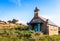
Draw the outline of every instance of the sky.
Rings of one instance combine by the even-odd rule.
[[[40,10],[39,15],[51,20],[53,22],[59,26],[60,26],[60,0],[0,0],[0,20],[9,21],[7,20],[18,19],[20,23],[21,22],[25,23],[29,22],[34,16],[34,11],[35,7],[38,7]]]

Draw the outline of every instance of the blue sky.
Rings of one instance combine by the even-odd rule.
[[[40,16],[42,16],[49,19],[55,23],[56,24],[60,26],[60,0],[0,0],[0,20],[5,20],[6,21],[14,19],[18,19],[20,23],[21,22],[25,22],[24,23],[28,22],[33,18],[34,14],[34,10],[36,6],[40,9]]]

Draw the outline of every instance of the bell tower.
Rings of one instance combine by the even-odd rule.
[[[41,22],[39,15],[39,9],[36,7],[34,11],[34,16],[32,20],[31,20],[29,24],[28,22],[28,30],[34,30],[36,32],[40,32],[41,30],[41,24],[40,26]]]
[[[39,17],[39,9],[36,7],[34,11],[34,17]]]

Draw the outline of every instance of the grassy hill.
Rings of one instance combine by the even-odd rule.
[[[12,20],[14,21],[7,21],[10,23],[3,22],[5,21],[0,21],[0,41],[60,41],[60,34],[58,35],[51,36],[47,35],[42,35],[44,34],[40,32],[40,33],[32,31],[32,30],[29,31],[27,26],[26,25],[18,24],[17,25],[16,21],[19,21],[14,19]],[[59,30],[60,32],[60,27]],[[2,30],[2,28],[3,28],[3,29]]]
[[[27,30],[27,26],[21,26],[23,25],[19,26],[16,28],[7,28],[0,30],[0,41],[60,41],[60,35],[48,36],[50,35],[44,35],[40,32],[41,33],[36,32],[36,33],[33,31],[32,30],[30,31]]]

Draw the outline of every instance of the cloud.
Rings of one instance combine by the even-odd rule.
[[[14,3],[19,6],[21,6],[21,0],[9,0],[9,1]]]

